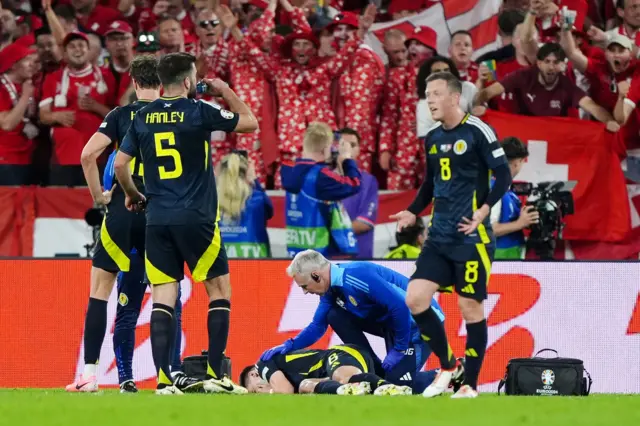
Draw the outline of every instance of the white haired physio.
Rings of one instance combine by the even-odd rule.
[[[290,277],[294,277],[295,274],[307,274],[313,271],[321,269],[329,265],[329,261],[319,252],[312,250],[306,250],[296,254],[291,263],[287,268],[287,273]]]

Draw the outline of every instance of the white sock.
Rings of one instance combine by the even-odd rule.
[[[84,366],[83,377],[84,378],[88,378],[97,374],[97,364],[87,364]]]

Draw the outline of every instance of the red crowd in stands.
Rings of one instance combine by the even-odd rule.
[[[111,108],[131,102],[135,95],[127,69],[134,55],[188,52],[197,56],[199,77],[223,78],[252,109],[260,121],[260,131],[247,135],[212,134],[212,154],[217,161],[234,148],[249,151],[259,179],[270,187],[279,188],[278,165],[301,154],[302,133],[311,122],[323,121],[333,128],[353,128],[361,135],[359,166],[375,173],[384,189],[412,189],[420,183],[425,157],[420,139],[432,123],[424,92],[424,78],[434,71],[450,71],[464,81],[461,105],[469,112],[482,116],[488,108],[516,114],[543,116],[567,116],[603,122],[610,132],[623,131],[629,147],[637,147],[640,128],[636,107],[640,99],[640,79],[637,75],[640,40],[640,0],[503,0],[498,17],[500,49],[475,56],[473,34],[462,30],[450,35],[449,51],[438,51],[438,34],[430,27],[416,26],[411,30],[389,29],[383,36],[384,59],[362,42],[369,25],[363,15],[367,0],[15,0],[3,0],[0,15],[0,185],[32,184],[78,186],[85,184],[79,160],[82,149]],[[376,23],[427,13],[435,2],[428,0],[377,0]]]

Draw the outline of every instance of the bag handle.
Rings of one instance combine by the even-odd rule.
[[[500,395],[501,389],[505,386],[506,382],[504,379],[501,379],[498,386],[498,395]],[[505,391],[506,393],[506,390]]]
[[[588,396],[590,393],[591,387],[593,382],[590,374],[585,367],[584,372],[586,373],[587,377],[587,378],[585,381],[586,383],[584,391],[585,393],[583,394]]]
[[[540,353],[548,351],[553,352],[556,354],[556,358],[560,357],[559,356],[558,352],[556,350],[548,348],[546,348],[538,351],[534,356],[534,358],[538,357],[538,356]]]

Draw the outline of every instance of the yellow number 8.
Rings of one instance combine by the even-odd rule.
[[[174,179],[180,177],[183,171],[180,153],[177,149],[171,148],[164,148],[161,142],[166,141],[169,146],[175,145],[175,136],[173,132],[162,132],[160,133],[155,133],[154,136],[156,152],[157,157],[171,157],[173,160],[175,165],[174,170],[170,171],[166,170],[165,166],[159,166],[159,175],[160,179]]]
[[[450,158],[442,158],[440,159],[441,174],[441,178],[444,182],[451,179],[451,177]]]
[[[477,261],[467,261],[465,267],[465,281],[468,283],[473,283],[477,282],[478,278],[478,274],[479,262]]]
[[[334,366],[338,361],[338,355],[334,353],[330,355],[328,359],[330,366]]]

